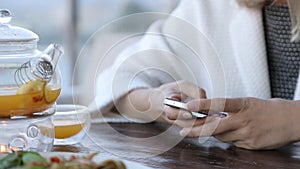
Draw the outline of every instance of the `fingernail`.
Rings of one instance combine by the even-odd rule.
[[[188,133],[186,129],[182,129],[179,134],[183,137],[185,137]]]
[[[191,114],[186,112],[186,113],[183,114],[183,118],[186,119],[192,119],[193,118]]]

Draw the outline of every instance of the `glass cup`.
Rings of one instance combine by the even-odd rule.
[[[53,114],[52,119],[54,126],[54,132],[55,134],[54,145],[70,145],[78,143],[83,140],[87,133],[90,127],[91,122],[90,115],[90,114],[86,106],[69,104],[62,104],[56,106],[56,111],[54,115]]]

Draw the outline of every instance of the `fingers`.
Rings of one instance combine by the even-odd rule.
[[[157,91],[163,91],[164,94],[165,92],[165,97],[174,99],[179,101],[183,101],[187,99],[188,98],[198,99],[202,98],[206,98],[206,94],[204,90],[200,88],[196,85],[192,83],[184,81],[179,81],[171,83],[170,83],[163,85],[157,89],[159,90]],[[180,119],[185,120],[193,119],[194,118],[191,114],[190,112],[182,110],[176,109],[166,106],[165,105],[164,110],[166,117],[172,120]]]
[[[195,99],[206,98],[206,94],[205,90],[194,84],[190,82],[182,81],[177,81],[172,83],[171,83],[161,86],[161,89],[164,90],[169,89],[168,91],[173,94],[177,94],[180,95],[180,100],[182,101],[186,99],[188,97]]]
[[[226,142],[236,142],[240,140],[243,140],[244,139],[244,135],[241,131],[241,128],[240,130],[236,130],[225,132],[221,134],[215,135],[216,138],[221,141]]]
[[[206,98],[206,94],[205,90],[194,84],[189,82],[183,81],[179,81],[178,83],[177,81],[178,88],[179,86],[180,92],[181,92],[194,99]]]
[[[190,128],[184,128],[180,131],[180,135],[184,136],[193,137],[199,137],[197,136],[205,137],[209,136],[222,134],[222,133],[235,130],[239,128],[240,128],[240,122],[234,118],[227,117],[223,118],[219,118],[219,117],[203,125]]]
[[[224,98],[216,98],[214,99],[203,99],[193,100],[188,103],[188,109],[192,111],[204,111],[223,112],[238,112],[242,110],[243,109],[247,108],[249,103],[248,98]]]
[[[178,120],[174,121],[174,124],[182,128],[189,128],[202,125],[204,124],[206,119],[191,119],[189,120]]]
[[[205,123],[211,122],[217,118],[224,117],[224,116],[217,114],[212,115],[204,118],[196,118],[192,116],[190,112],[185,111],[170,107],[167,106],[165,109],[165,114],[169,120],[172,120],[175,125],[180,126],[178,127],[185,128],[192,127],[202,125]]]
[[[167,117],[171,120],[181,119],[184,120],[193,119],[193,118],[190,112],[180,109],[174,108],[167,106],[165,106],[164,111],[165,112]]]
[[[217,117],[218,119],[218,115],[212,115],[214,116],[209,116],[205,118],[197,119],[193,118],[195,119],[185,120],[178,120],[174,121],[174,124],[182,128],[189,128],[202,125],[206,123],[208,123],[216,119]]]

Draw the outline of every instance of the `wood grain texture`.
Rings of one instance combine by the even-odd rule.
[[[275,150],[263,151],[251,151],[235,147],[230,144],[221,142],[213,138],[209,138],[205,143],[199,143],[197,138],[185,138],[177,144],[164,152],[156,155],[162,144],[167,144],[166,140],[171,140],[179,137],[178,130],[174,129],[165,139],[157,140],[156,145],[138,141],[139,140],[145,138],[152,138],[166,131],[170,126],[157,123],[151,123],[149,124],[93,124],[89,133],[89,136],[80,144],[69,146],[54,146],[53,151],[82,152],[84,153],[89,152],[99,151],[103,153],[115,155],[128,160],[138,162],[154,168],[174,168],[178,169],[195,168],[242,169],[262,168],[267,169],[272,169],[276,168],[285,169],[292,169],[300,168],[300,145],[294,144]],[[136,138],[137,141],[128,141],[128,138]]]

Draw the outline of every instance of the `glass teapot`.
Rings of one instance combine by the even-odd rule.
[[[51,44],[43,51],[39,51],[37,48],[37,43],[39,39],[38,35],[29,30],[10,25],[9,23],[12,18],[9,10],[0,10],[0,91],[0,118],[6,118],[10,119],[17,118],[26,118],[34,116],[42,116],[54,114],[54,107],[61,90],[61,75],[57,65],[59,59],[63,53],[63,50],[61,46],[57,44]]]

